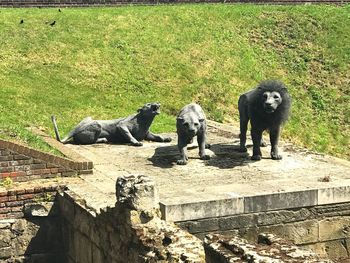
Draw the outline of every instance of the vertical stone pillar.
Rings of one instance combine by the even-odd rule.
[[[115,225],[120,229],[118,233],[124,233],[122,240],[128,247],[128,253],[124,256],[125,262],[180,262],[205,263],[202,241],[176,226],[175,224],[161,220],[157,191],[154,183],[149,177],[142,175],[131,175],[118,178],[116,184],[116,195],[117,199],[115,219],[119,222]]]
[[[157,191],[155,185],[154,181],[148,177],[144,175],[131,175],[129,176],[119,177],[116,182],[116,191],[117,203],[125,208],[136,211],[141,214],[144,219],[152,219],[154,216],[159,214],[159,200]]]

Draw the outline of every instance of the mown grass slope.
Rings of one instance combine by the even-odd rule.
[[[55,9],[0,9],[0,137],[23,141],[35,147],[45,148],[43,143],[25,129],[29,126],[40,126],[53,135],[50,119],[50,114],[56,114],[62,135],[84,117],[90,115],[96,119],[118,118],[132,113],[145,102],[161,101],[163,113],[155,119],[152,129],[157,132],[175,131],[175,115],[184,104],[195,101],[202,105],[210,119],[224,121],[238,121],[237,101],[240,94],[265,79],[280,79],[286,83],[293,98],[292,117],[283,130],[283,137],[315,150],[349,158],[350,114],[350,6],[293,6],[213,5],[197,5],[157,6],[106,8],[62,9],[62,13]],[[56,20],[54,27],[49,24]]]

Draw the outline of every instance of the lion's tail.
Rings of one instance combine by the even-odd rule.
[[[53,115],[52,114],[51,119],[53,124],[54,130],[56,136],[56,140],[60,142],[62,142],[60,137],[56,121],[56,117]]]

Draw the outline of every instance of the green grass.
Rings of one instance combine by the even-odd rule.
[[[61,133],[65,134],[81,119],[89,115],[98,119],[108,119],[129,115],[146,102],[160,101],[163,113],[155,119],[152,129],[157,132],[175,131],[175,115],[184,104],[195,101],[202,105],[210,119],[225,122],[238,120],[237,102],[239,94],[253,87],[261,80],[275,78],[283,80],[287,85],[293,98],[292,116],[282,132],[284,138],[318,151],[350,158],[349,139],[350,135],[350,6],[339,7],[322,5],[312,6],[214,5],[203,4],[199,5],[149,6],[107,8],[63,9],[61,13],[54,9],[0,9],[0,137],[23,141],[37,148],[49,150],[38,138],[25,129],[29,126],[38,126],[53,134],[50,119],[50,114],[56,114]],[[48,24],[53,20],[57,21],[54,27]]]

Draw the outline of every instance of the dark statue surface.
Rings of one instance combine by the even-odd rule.
[[[124,143],[129,143],[134,146],[142,146],[142,140],[146,140],[160,142],[171,142],[171,137],[165,137],[152,133],[149,129],[153,121],[154,117],[160,113],[160,103],[147,103],[134,114],[123,118],[108,120],[93,120],[91,117],[87,117],[80,122],[65,138],[61,139],[58,130],[55,116],[51,116],[54,127],[56,139],[64,144],[68,143],[79,144],[93,144],[99,142]]]
[[[291,105],[291,99],[285,86],[282,82],[274,80],[268,80],[262,82],[255,88],[240,96],[238,103],[238,107],[240,116],[240,152],[247,152],[246,143],[246,138],[247,128],[249,120],[251,124],[251,133],[253,144],[253,154],[251,158],[253,160],[261,160],[261,153],[260,146],[266,146],[265,142],[262,139],[262,135],[263,131],[267,130],[269,131],[271,147],[271,158],[275,160],[279,160],[283,158],[278,152],[278,144],[280,133],[280,127],[288,118]]]
[[[206,142],[206,118],[204,113],[201,107],[198,104],[192,103],[183,107],[177,117],[176,125],[177,129],[178,141],[178,148],[180,152],[181,157],[176,164],[183,165],[187,164],[188,159],[187,152],[187,145],[191,143],[196,135],[199,148],[199,153],[200,159],[205,160],[210,159],[210,156],[205,154]]]

